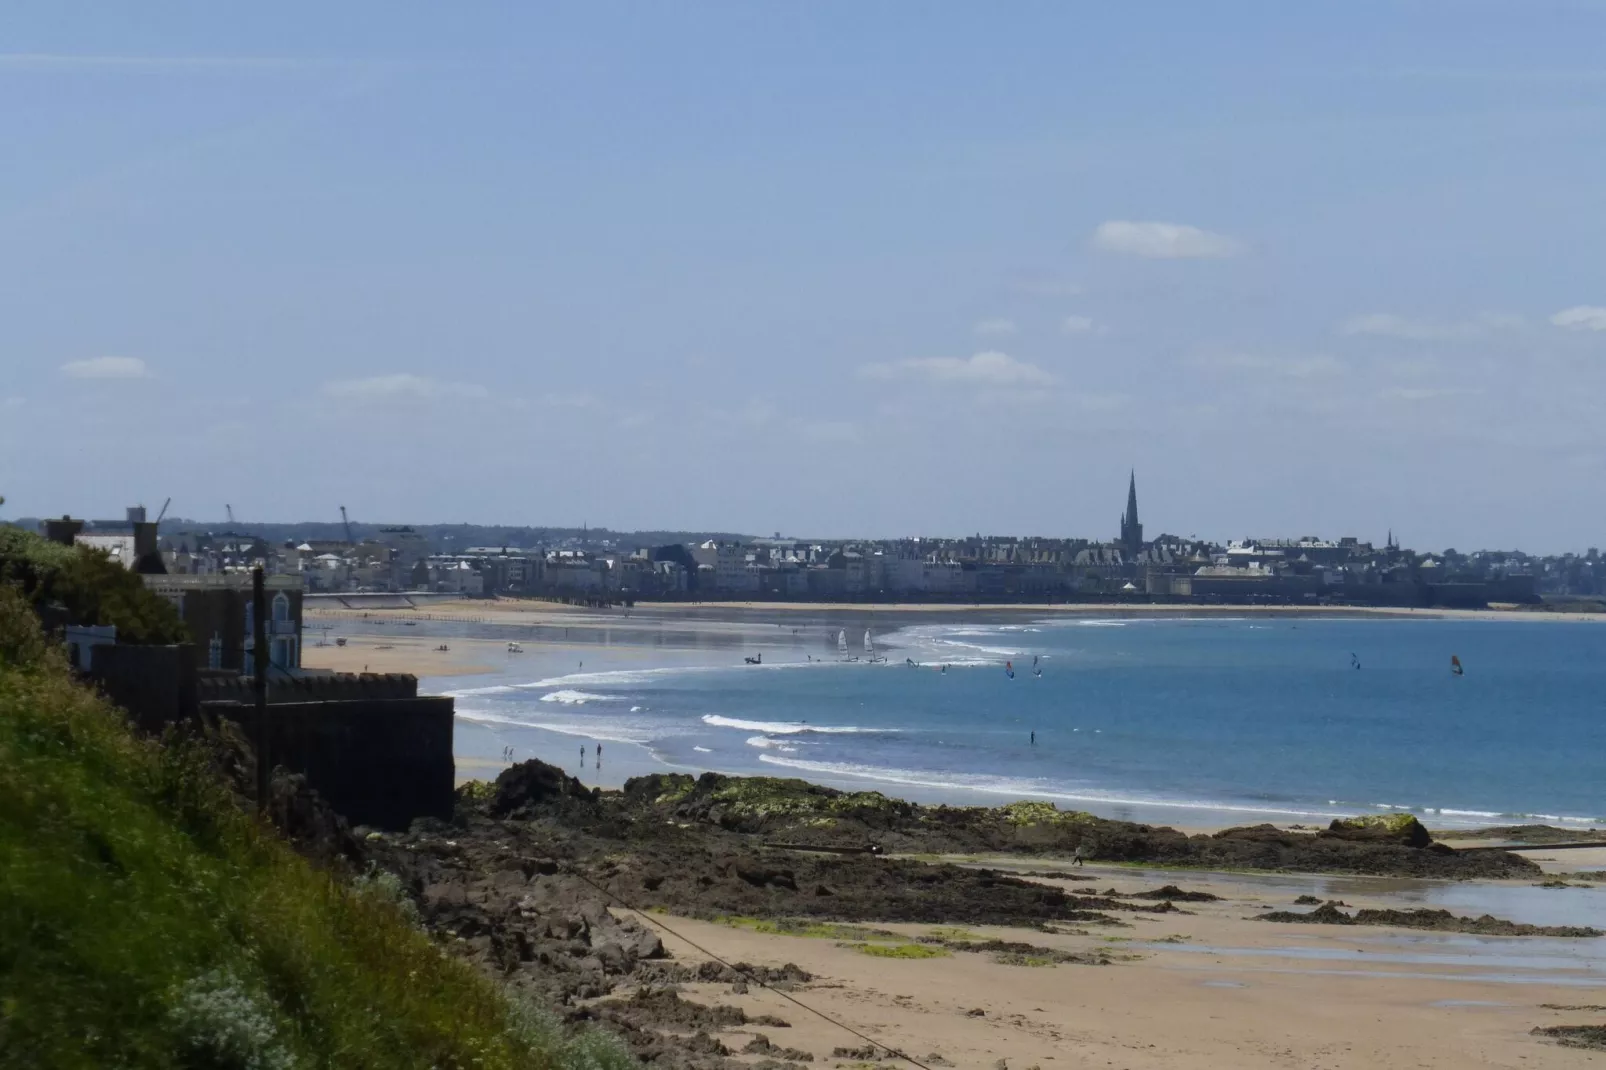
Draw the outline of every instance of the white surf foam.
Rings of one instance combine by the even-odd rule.
[[[459,718],[477,723],[503,725],[512,727],[537,729],[567,735],[619,743],[646,744],[652,740],[644,733],[632,731],[630,727],[606,722],[592,723],[581,723],[518,718],[488,711],[468,709],[458,709],[455,714]]]
[[[812,725],[804,722],[776,722],[754,721],[707,713],[700,719],[706,724],[716,727],[724,727],[772,735],[789,735],[809,733],[830,734],[855,734],[880,732],[886,730],[855,726]]]
[[[582,705],[589,702],[597,702],[608,701],[614,696],[610,696],[569,689],[562,689],[542,696],[540,701],[559,703],[570,705]]]
[[[962,790],[1017,797],[1030,797],[1114,806],[1138,806],[1196,810],[1210,812],[1324,818],[1351,816],[1343,813],[1244,805],[1201,800],[1182,800],[1123,795],[1091,789],[1072,790],[1040,782],[978,775],[940,773],[780,757],[762,753],[758,759],[765,763],[827,775],[946,790]]]
[[[762,735],[747,738],[746,745],[762,749],[773,749],[785,753],[794,753],[798,750],[796,746]]]
[[[692,749],[697,752],[706,753],[712,753],[710,749],[702,746],[694,745]]]

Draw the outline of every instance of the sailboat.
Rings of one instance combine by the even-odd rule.
[[[1039,667],[1039,657],[1034,654],[1033,667],[1033,676],[1040,679],[1042,675],[1042,671]]]
[[[1015,677],[1012,661],[1006,661],[1006,676],[1010,679],[1014,679]]]
[[[1452,655],[1451,660],[1451,669],[1452,675],[1459,676],[1464,675],[1464,669],[1457,655]]]
[[[887,660],[885,656],[877,654],[871,632],[868,628],[864,633],[863,643],[866,656],[866,660],[872,663],[883,663]]]
[[[837,640],[837,650],[843,661],[858,660],[848,656],[848,645],[846,637],[845,629],[839,629]]]

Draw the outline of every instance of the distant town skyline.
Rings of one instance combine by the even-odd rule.
[[[1112,539],[1130,468],[1138,470],[1145,531],[1215,539],[1308,534],[1430,547],[1583,550],[1606,524],[1606,228],[1606,73],[1598,54],[1606,8],[1560,0],[1314,6],[1169,2],[1021,7],[810,5],[490,5],[447,21],[418,3],[290,1],[256,12],[156,3],[132,20],[69,3],[13,12],[0,62],[0,115],[11,151],[0,175],[0,366],[0,517],[120,512],[131,497],[193,517],[353,517],[877,537],[980,531]]]

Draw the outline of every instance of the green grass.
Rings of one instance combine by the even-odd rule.
[[[436,947],[397,904],[395,882],[375,878],[355,887],[311,866],[238,806],[197,745],[170,738],[165,745],[135,738],[121,714],[72,681],[58,648],[43,637],[22,593],[0,583],[0,1068],[205,1067],[209,1070],[290,1070],[297,1067],[622,1070],[632,1062],[617,1042],[597,1034],[567,1035],[547,1012],[513,1001],[501,988]]]

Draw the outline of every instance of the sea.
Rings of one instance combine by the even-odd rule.
[[[661,666],[584,671],[456,689],[458,716],[468,723],[558,739],[565,754],[577,738],[637,754],[642,769],[786,776],[920,800],[993,804],[1028,797],[1119,818],[1180,825],[1310,822],[1359,813],[1409,811],[1439,828],[1529,822],[1587,826],[1606,823],[1606,627],[1517,620],[1254,616],[929,620],[874,631],[875,662],[864,649],[862,628],[826,623],[776,626],[774,638],[710,651]]]

